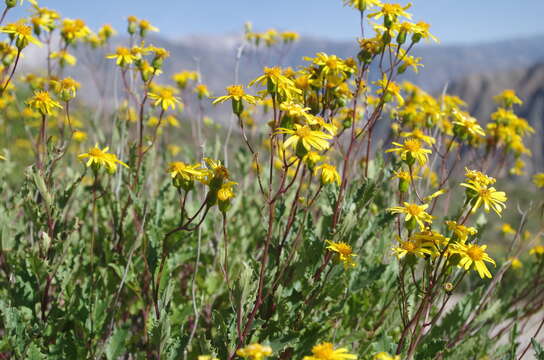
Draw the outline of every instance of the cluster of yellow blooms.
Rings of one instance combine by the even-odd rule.
[[[299,34],[295,32],[289,31],[284,31],[280,32],[275,29],[270,29],[261,33],[252,31],[252,25],[250,22],[246,22],[245,27],[245,37],[248,42],[258,48],[262,43],[267,47],[271,47],[277,44],[281,40],[283,44],[287,44],[292,43],[299,39]]]

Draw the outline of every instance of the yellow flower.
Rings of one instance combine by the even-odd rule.
[[[219,201],[225,201],[230,200],[230,199],[235,197],[235,195],[232,189],[234,185],[238,185],[236,184],[238,183],[230,181],[221,185],[221,187],[218,191],[217,196]]]
[[[484,185],[490,185],[495,183],[496,179],[485,174],[479,171],[471,170],[467,168],[465,168],[465,177],[472,183],[478,183]]]
[[[248,359],[255,360],[260,360],[272,355],[272,350],[270,346],[264,346],[257,343],[254,343],[238,350],[237,350],[236,354],[241,357]]]
[[[511,263],[511,267],[515,270],[517,270],[523,267],[523,263],[517,258],[516,257],[512,257],[508,259]]]
[[[429,205],[427,204],[420,205],[403,202],[404,206],[399,206],[386,209],[390,212],[394,214],[405,214],[405,221],[408,222],[410,221],[415,222],[420,226],[421,230],[425,230],[425,223],[432,223],[432,216],[425,212]]]
[[[80,87],[80,83],[69,77],[61,80],[56,81],[52,81],[53,86],[55,91],[58,95],[63,101],[68,101],[75,98],[77,89]]]
[[[420,140],[428,144],[429,145],[433,145],[436,141],[433,137],[426,135],[425,134],[422,130],[418,129],[414,129],[413,131],[407,132],[401,132],[400,135],[402,137],[412,138]]]
[[[487,136],[479,124],[478,124],[476,119],[460,112],[456,111],[455,110],[454,115],[456,121],[453,121],[454,129],[455,133],[462,138],[467,135],[474,137],[480,136],[484,137]]]
[[[516,232],[509,223],[504,223],[501,227],[501,231],[505,234],[515,234]]]
[[[536,187],[540,188],[544,188],[544,173],[539,173],[535,175],[534,175],[532,180]]]
[[[220,360],[217,358],[213,357],[209,355],[199,355],[197,358],[197,360]]]
[[[98,145],[94,145],[96,146],[90,149],[89,149],[88,153],[85,153],[78,155],[78,159],[82,160],[88,158],[86,165],[88,167],[93,166],[96,168],[103,166],[111,173],[115,172],[117,168],[117,164],[120,164],[128,168],[128,165],[121,161],[117,159],[115,154],[108,153],[109,147],[106,147],[102,150],[98,148]]]
[[[168,171],[172,178],[179,178],[187,181],[200,180],[204,178],[208,174],[206,169],[201,168],[200,164],[189,165],[182,162],[172,162],[169,164]]]
[[[529,254],[531,255],[535,254],[534,255],[540,256],[544,255],[544,246],[542,245],[536,245],[538,246],[534,246],[531,250],[530,248]]]
[[[378,0],[343,0],[344,5],[346,6],[350,6],[360,11],[364,11],[365,10],[369,7],[381,7],[382,3]]]
[[[322,164],[314,168],[314,174],[317,175],[321,170],[321,183],[325,185],[326,184],[330,184],[336,182],[339,186],[341,182],[341,178],[334,165],[326,164]]]
[[[324,343],[318,344],[313,347],[312,350],[313,356],[304,356],[303,360],[344,360],[357,359],[357,355],[349,354],[347,348],[342,348],[334,349],[333,343],[325,342]]]
[[[56,107],[62,109],[62,106],[57,102],[53,100],[47,91],[35,91],[33,97],[28,100],[27,103],[32,109],[38,111],[43,115],[49,115],[52,113],[52,109]]]
[[[145,36],[146,32],[149,31],[158,32],[159,30],[157,27],[153,26],[152,26],[150,22],[146,20],[140,20],[139,25],[140,33],[142,37]]]
[[[212,103],[213,105],[227,101],[232,99],[232,109],[234,113],[238,116],[242,115],[243,109],[243,105],[242,100],[250,104],[254,104],[258,101],[256,97],[245,93],[242,85],[231,85],[226,88],[227,92],[227,95],[221,96],[216,98]]]
[[[275,134],[286,134],[291,135],[284,143],[284,148],[291,146],[296,149],[299,144],[307,151],[309,151],[313,148],[319,151],[328,149],[330,145],[328,140],[332,139],[332,135],[326,134],[321,131],[312,130],[309,126],[305,125],[294,124],[295,129],[279,128]]]
[[[399,260],[404,257],[408,254],[412,254],[423,258],[427,255],[432,255],[432,251],[428,247],[433,245],[429,243],[423,242],[421,237],[412,237],[404,241],[397,237],[398,243],[399,241],[399,246],[391,248],[393,252]]]
[[[437,38],[429,32],[430,26],[429,24],[423,21],[419,21],[412,29],[413,34],[412,41],[414,42],[418,42],[421,38],[425,39],[429,39],[429,38],[438,43],[440,42],[438,38]]]
[[[198,72],[192,71],[182,71],[178,73],[177,73],[172,76],[172,78],[176,83],[179,88],[183,90],[187,87],[189,81],[194,81],[198,80],[199,76]]]
[[[61,30],[61,34],[64,39],[68,44],[78,39],[85,38],[91,34],[91,30],[86,26],[84,21],[80,19],[69,19],[67,18],[63,20]]]
[[[54,59],[58,59],[60,66],[63,67],[67,64],[72,66],[76,65],[77,61],[76,57],[72,55],[65,50],[59,50],[61,51],[51,53],[50,58]]]
[[[356,256],[356,254],[353,254],[352,248],[350,245],[343,242],[333,242],[328,240],[326,241],[329,245],[325,248],[338,254],[340,259],[344,264],[345,268],[351,267],[355,267],[356,265],[352,258]]]
[[[15,23],[9,24],[0,28],[0,32],[8,33],[11,39],[15,41],[15,44],[20,51],[30,43],[33,43],[42,47],[42,43],[32,36],[32,27],[25,24],[23,20]]]
[[[119,66],[123,67],[131,64],[137,59],[137,55],[136,57],[131,50],[125,47],[117,47],[116,52],[117,53],[106,56],[106,58],[111,59],[116,59],[116,64]]]
[[[373,360],[401,360],[400,356],[398,355],[390,355],[389,353],[383,352],[379,352],[374,355]]]
[[[505,192],[497,191],[494,187],[490,187],[473,181],[468,182],[470,183],[461,183],[460,185],[467,188],[467,196],[471,199],[472,203],[472,212],[474,213],[483,203],[485,211],[488,212],[492,209],[500,216],[502,210],[507,206],[504,204],[507,200]]]
[[[267,88],[267,92],[273,94],[277,92],[285,98],[290,99],[296,94],[301,94],[302,92],[300,89],[296,88],[293,81],[282,74],[281,68],[277,67],[264,67],[263,74],[252,81],[248,84],[251,88],[254,84],[258,84]]]
[[[74,140],[78,142],[82,142],[86,140],[87,139],[87,135],[85,132],[81,131],[74,131],[73,135],[72,135]]]
[[[153,106],[161,106],[162,110],[165,111],[171,108],[175,111],[176,103],[181,105],[181,100],[175,96],[174,88],[168,87],[160,87],[154,90],[148,94],[151,99],[155,100]]]
[[[208,89],[206,85],[202,84],[197,84],[199,85],[195,86],[194,91],[200,99],[210,97],[210,94]]]
[[[395,142],[391,143],[398,147],[396,148],[389,149],[385,152],[393,152],[399,154],[402,160],[407,162],[411,166],[416,160],[420,165],[424,165],[428,159],[428,154],[432,154],[432,150],[423,148],[421,143],[418,139],[410,138],[405,140],[403,144]]]
[[[457,236],[458,241],[462,243],[464,243],[467,241],[468,237],[477,234],[477,229],[473,227],[469,227],[462,225],[459,224],[455,221],[446,221],[446,224],[449,230],[453,231],[454,235]]]
[[[377,11],[373,13],[368,14],[368,18],[380,19],[383,15],[384,19],[384,24],[389,28],[397,19],[400,16],[410,19],[412,18],[412,15],[404,11],[411,7],[411,3],[405,6],[404,7],[398,4],[384,3],[381,7],[380,11]]]
[[[457,243],[453,245],[453,252],[458,254],[461,256],[461,260],[459,262],[459,267],[469,270],[473,267],[477,271],[481,278],[487,277],[490,278],[492,277],[484,262],[485,261],[490,263],[496,265],[495,261],[489,257],[485,250],[487,249],[487,245],[480,246],[475,244],[466,245]]]
[[[506,89],[500,94],[494,97],[494,99],[499,105],[507,107],[510,107],[515,104],[521,105],[523,102],[516,94],[514,90],[510,89]]]

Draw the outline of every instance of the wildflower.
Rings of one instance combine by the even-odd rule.
[[[345,79],[346,75],[351,73],[354,70],[346,64],[345,61],[339,58],[335,55],[329,55],[325,53],[321,52],[316,54],[316,56],[314,59],[306,58],[306,60],[312,60],[314,64],[320,67],[320,74],[328,80],[336,84],[339,80]]]
[[[380,10],[373,13],[368,14],[368,18],[380,19],[383,15],[384,19],[384,24],[387,28],[391,28],[394,22],[396,22],[398,17],[401,16],[410,19],[412,18],[411,14],[407,13],[408,12],[404,11],[411,7],[411,3],[403,7],[402,5],[397,4],[383,3]]]
[[[399,179],[399,191],[402,192],[406,192],[409,190],[409,186],[412,181],[413,180],[418,179],[421,177],[412,174],[412,177],[409,172],[401,170],[397,171],[393,171],[395,177]]]
[[[206,169],[201,168],[200,164],[189,165],[182,162],[171,162],[167,170],[170,174],[172,178],[174,186],[179,187],[183,187],[187,191],[191,189],[195,180],[201,181],[208,174]]]
[[[77,130],[73,132],[72,137],[75,141],[80,142],[82,142],[86,140],[87,139],[87,135],[86,133],[82,131],[77,131]]]
[[[416,160],[420,165],[424,165],[428,159],[428,154],[432,153],[432,150],[423,148],[421,142],[417,139],[409,138],[402,144],[395,142],[391,143],[398,147],[396,148],[386,150],[386,152],[393,152],[399,154],[402,160],[406,162],[409,166],[413,165]]]
[[[117,159],[115,154],[108,153],[109,147],[105,147],[101,151],[96,144],[93,148],[89,149],[88,153],[85,153],[78,155],[78,159],[82,160],[88,158],[86,165],[88,167],[92,166],[96,171],[100,167],[105,167],[110,173],[114,173],[117,168],[117,164],[120,164],[128,168],[128,165],[121,161]]]
[[[106,56],[106,58],[111,59],[116,59],[116,64],[121,67],[124,67],[133,63],[137,58],[131,51],[131,50],[125,47],[117,47],[116,52],[117,53]]]
[[[69,77],[58,81],[52,81],[55,91],[62,100],[66,102],[71,100],[71,99],[75,98],[77,89],[80,87],[80,83]]]
[[[485,211],[488,212],[492,209],[499,215],[506,206],[504,203],[508,200],[505,194],[506,192],[498,191],[493,187],[489,187],[480,183],[472,181],[468,183],[461,183],[460,185],[467,188],[467,194],[468,198],[472,200],[472,212],[474,213],[483,203]]]
[[[336,182],[339,186],[341,182],[341,178],[334,165],[326,164],[322,164],[314,168],[314,173],[316,176],[320,170],[321,172],[321,182],[323,185],[328,184],[334,183]]]
[[[413,34],[412,37],[412,41],[415,43],[419,42],[422,39],[430,39],[438,43],[440,42],[438,38],[437,38],[429,32],[430,26],[429,24],[423,21],[421,21],[416,24],[415,25],[412,30]]]
[[[317,152],[313,151],[310,151],[306,153],[306,154],[303,158],[304,163],[309,167],[307,168],[313,169],[317,163],[321,161],[323,157]]]
[[[467,168],[465,168],[465,177],[472,183],[478,183],[485,186],[493,184],[496,182],[496,179],[485,174],[479,171],[473,170],[471,170]]]
[[[53,100],[47,91],[35,91],[33,97],[26,102],[33,110],[37,110],[43,115],[52,115],[52,109],[56,107],[62,109],[62,106],[57,102]]]
[[[171,108],[175,110],[176,104],[181,104],[181,100],[175,96],[174,88],[166,87],[159,87],[158,89],[148,93],[149,97],[155,101],[153,105],[158,106],[160,105],[163,111],[165,111]]]
[[[98,32],[98,36],[105,41],[109,39],[111,37],[117,34],[117,32],[112,26],[108,24],[104,24],[99,30]]]
[[[473,227],[468,227],[464,225],[459,224],[455,221],[446,221],[447,228],[452,231],[457,238],[459,242],[463,243],[463,244],[467,241],[468,237],[477,234],[477,229]]]
[[[425,135],[425,134],[422,130],[418,129],[414,129],[413,131],[407,132],[401,132],[400,135],[401,137],[418,139],[428,144],[428,145],[432,145],[437,142],[436,141],[432,136]]]
[[[249,86],[253,86],[254,84],[258,84],[266,87],[268,93],[273,94],[279,93],[282,97],[286,99],[290,99],[296,94],[301,94],[302,92],[300,89],[296,88],[294,82],[290,79],[283,75],[279,67],[264,67],[264,74],[258,77],[249,83]]]
[[[495,266],[496,264],[494,260],[489,257],[485,250],[487,249],[487,245],[480,246],[475,244],[466,245],[457,243],[453,245],[454,249],[454,252],[460,255],[461,259],[458,265],[466,270],[473,268],[477,271],[481,278],[487,277],[490,278],[492,277],[484,262],[489,262]]]
[[[243,107],[242,100],[247,102],[250,104],[254,104],[257,102],[257,98],[249,94],[245,94],[244,89],[242,85],[231,85],[226,88],[227,92],[227,95],[221,96],[216,98],[211,104],[216,104],[226,102],[224,101],[232,100],[232,105],[234,113],[239,116],[243,111]]]
[[[509,223],[504,223],[501,227],[501,231],[505,234],[515,234],[516,232]]]
[[[140,20],[139,24],[140,36],[143,37],[145,36],[148,31],[158,32],[159,30],[157,27],[153,26],[152,26],[150,22],[146,20]]]
[[[303,153],[301,157],[308,151],[309,151],[313,148],[320,151],[328,149],[330,145],[328,140],[332,139],[332,136],[321,131],[312,130],[309,126],[305,125],[294,124],[295,129],[279,128],[275,134],[286,134],[291,135],[284,143],[284,148],[291,146]]]
[[[401,90],[400,86],[396,83],[392,81],[388,80],[387,76],[384,72],[383,78],[379,80],[374,83],[380,88],[375,92],[378,94],[383,94],[383,101],[387,103],[392,101],[393,97],[395,97],[399,105],[404,105],[404,99],[401,94]]]
[[[32,28],[21,21],[15,23],[9,24],[0,28],[0,32],[8,33],[11,39],[15,40],[15,44],[19,51],[26,47],[30,43],[42,46],[41,42],[32,36]]]
[[[427,204],[420,205],[403,202],[404,206],[399,206],[386,209],[390,212],[394,214],[405,214],[405,222],[408,222],[409,227],[414,228],[416,223],[420,226],[421,230],[425,230],[425,223],[432,223],[432,216],[425,212],[429,205]]]
[[[506,89],[500,94],[494,97],[495,103],[496,101],[499,105],[507,107],[511,107],[515,104],[519,105],[523,104],[523,101],[518,97],[517,96],[514,90],[510,89]]]
[[[217,358],[213,357],[209,355],[199,355],[197,358],[197,360],[220,360]]]
[[[536,187],[539,188],[544,188],[544,173],[539,173],[535,175],[534,175],[532,180]]]
[[[540,256],[544,255],[544,246],[542,245],[537,245],[530,249],[529,254],[532,255]]]
[[[244,358],[254,360],[260,360],[272,355],[272,350],[270,346],[264,346],[257,343],[249,345],[236,351],[236,354]]]
[[[84,21],[80,19],[64,19],[62,23],[61,34],[63,38],[67,43],[71,43],[78,39],[84,38],[91,34],[91,30],[87,27]]]
[[[223,183],[217,192],[217,197],[219,210],[223,213],[227,211],[230,206],[230,200],[235,197],[235,194],[233,190],[233,186],[238,184],[236,182],[228,181],[230,182]]]
[[[344,262],[344,266],[347,270],[348,267],[355,267],[356,265],[352,258],[356,256],[356,254],[353,254],[352,248],[350,245],[343,242],[333,242],[328,240],[326,241],[329,245],[325,248],[338,254],[340,261]]]
[[[456,121],[453,121],[454,129],[454,133],[463,139],[469,136],[474,137],[480,136],[485,137],[485,133],[479,124],[478,124],[476,119],[460,112],[454,112],[454,116],[456,119]]]
[[[199,77],[197,72],[191,71],[182,71],[178,73],[173,75],[172,78],[176,83],[178,87],[182,90],[186,88],[188,84],[189,81],[196,81]]]
[[[194,91],[197,95],[198,98],[201,99],[210,97],[210,94],[208,89],[206,85],[202,84],[197,84],[199,85],[195,86]]]
[[[393,247],[392,250],[399,260],[404,257],[408,254],[412,254],[423,258],[427,255],[432,255],[432,253],[419,238],[412,237],[404,241],[398,238],[399,246]]]
[[[374,355],[373,360],[401,360],[400,356],[398,355],[390,355],[389,353],[383,352],[379,352]]]
[[[50,58],[54,59],[58,59],[59,63],[60,66],[63,67],[67,64],[71,66],[72,66],[76,65],[77,61],[76,57],[72,55],[65,50],[59,50],[61,51],[51,53]]]
[[[315,345],[312,349],[313,356],[304,356],[303,360],[342,360],[357,359],[357,355],[349,354],[347,348],[341,348],[335,349],[332,343],[327,342],[323,342],[323,343]]]
[[[523,267],[523,263],[516,257],[512,257],[508,259],[511,263],[511,267],[515,270],[517,270]]]
[[[381,7],[382,3],[378,0],[343,0],[344,5],[346,6],[350,6],[360,11],[364,11],[365,10],[369,7]]]

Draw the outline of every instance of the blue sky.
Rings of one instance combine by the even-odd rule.
[[[230,33],[241,31],[244,21],[252,21],[255,28],[263,30],[272,27],[284,30],[293,30],[305,35],[324,36],[337,39],[349,39],[357,36],[359,27],[358,16],[353,10],[343,7],[341,0],[132,0],[40,0],[40,5],[58,10],[63,16],[84,19],[93,29],[104,23],[109,23],[120,30],[124,30],[126,16],[133,15],[147,19],[160,28],[162,34],[170,38],[175,38],[192,34],[204,34],[208,35]],[[541,17],[544,12],[544,0],[415,0],[411,11],[414,15],[414,20],[424,20],[432,24],[432,32],[446,44],[483,42],[529,36],[536,34],[544,34],[544,22]]]

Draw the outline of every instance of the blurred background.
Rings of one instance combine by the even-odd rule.
[[[284,0],[262,1],[238,0],[222,1],[168,0],[41,0],[40,5],[57,10],[63,17],[82,18],[95,32],[102,24],[111,24],[119,33],[108,51],[113,52],[116,45],[126,44],[126,17],[132,15],[148,20],[160,29],[160,33],[152,33],[148,42],[168,49],[171,55],[158,82],[169,82],[171,75],[182,70],[199,70],[203,81],[216,97],[224,93],[224,87],[235,82],[234,68],[237,50],[244,41],[244,23],[251,21],[255,33],[273,28],[279,31],[296,31],[302,36],[292,44],[270,48],[245,48],[240,64],[239,82],[246,83],[257,76],[265,65],[290,66],[294,69],[304,63],[303,56],[313,56],[320,51],[346,58],[357,54],[356,38],[360,36],[360,20],[357,12],[343,5],[341,0]],[[518,111],[519,115],[528,119],[538,135],[544,133],[544,22],[541,15],[544,11],[544,0],[416,0],[408,11],[414,14],[413,21],[425,21],[431,24],[431,32],[440,39],[440,43],[417,44],[414,51],[424,66],[417,74],[408,70],[401,80],[409,80],[434,95],[445,91],[457,95],[466,101],[470,112],[484,124],[495,109],[492,97],[506,88],[514,89],[525,103]],[[83,84],[82,92],[114,92],[110,89],[90,88],[89,76],[119,76],[112,61],[105,60],[103,54],[81,50],[78,66],[69,73]],[[534,154],[532,166],[540,171],[544,165],[544,142],[542,137],[533,136],[531,148]],[[43,66],[43,56],[39,56],[40,49],[32,46],[22,64],[31,71]],[[221,122],[225,111],[220,107],[210,113]],[[13,20],[25,15],[25,10],[20,8],[9,15]]]

